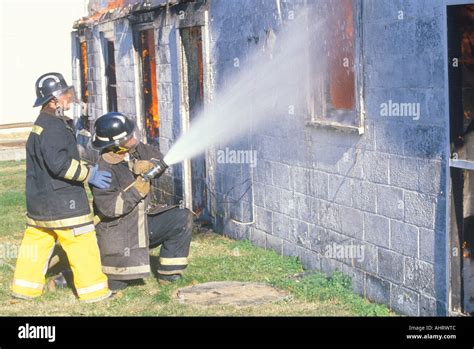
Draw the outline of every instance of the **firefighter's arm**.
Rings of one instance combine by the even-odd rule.
[[[94,198],[95,207],[99,210],[102,215],[109,218],[117,218],[131,212],[139,202],[143,200],[149,192],[150,188],[149,182],[145,181],[140,177],[123,189],[112,188],[107,190],[104,190],[92,187],[92,191]]]
[[[47,167],[54,177],[73,181],[82,182],[86,181],[89,174],[89,168],[79,158],[75,158],[70,155],[70,146],[67,136],[60,130],[53,127],[45,128],[41,136],[41,147],[44,159]]]

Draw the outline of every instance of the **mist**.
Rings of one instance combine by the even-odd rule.
[[[285,23],[278,28],[277,32],[269,31],[263,46],[256,46],[249,59],[240,63],[226,85],[214,93],[213,100],[191,123],[188,131],[181,135],[165,156],[164,161],[170,165],[175,164],[203,153],[210,147],[216,144],[225,145],[265,125],[265,121],[269,121],[284,113],[289,113],[298,105],[305,103],[305,94],[308,76],[309,58],[308,46],[310,33],[307,23],[305,14],[301,14],[293,20]]]

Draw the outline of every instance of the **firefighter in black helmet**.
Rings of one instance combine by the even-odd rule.
[[[93,138],[93,146],[98,149],[110,151],[117,153],[125,152],[129,149],[122,146],[129,140],[135,136],[135,140],[137,135],[134,135],[135,129],[135,124],[121,113],[115,112],[109,112],[96,120],[94,127],[95,132]]]
[[[26,183],[27,227],[21,244],[12,286],[13,296],[21,298],[33,298],[41,295],[45,284],[45,267],[57,241],[60,243],[66,254],[73,273],[76,292],[81,301],[95,301],[107,298],[110,294],[105,274],[101,270],[100,254],[97,245],[93,217],[84,186],[87,181],[92,186],[106,189],[110,182],[110,173],[98,170],[97,166],[92,168],[81,162],[77,148],[71,122],[64,114],[76,100],[74,88],[68,85],[60,73],[48,73],[39,77],[36,83],[36,100],[33,107],[42,106],[41,111],[33,126],[26,145]],[[32,248],[36,253],[28,253]]]
[[[94,208],[96,215],[96,227],[102,262],[102,269],[108,277],[111,290],[124,289],[131,280],[141,279],[149,275],[150,270],[149,249],[161,245],[160,260],[157,272],[159,279],[165,282],[179,279],[187,265],[193,220],[191,212],[176,205],[167,205],[157,204],[150,192],[151,186],[150,182],[145,180],[142,175],[151,169],[163,157],[157,147],[141,143],[136,124],[122,113],[110,112],[97,119],[94,125],[93,146],[101,150],[101,155],[98,162],[99,168],[112,174],[111,188],[107,189],[93,188]]]

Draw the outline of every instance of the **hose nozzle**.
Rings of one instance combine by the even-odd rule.
[[[152,160],[155,164],[155,166],[150,170],[144,174],[143,173],[143,178],[148,181],[153,180],[151,179],[159,178],[166,170],[169,166],[162,160],[152,159]]]

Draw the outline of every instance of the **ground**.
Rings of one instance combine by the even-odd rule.
[[[10,128],[0,124],[0,161],[11,160],[21,160],[25,159],[25,144],[29,134],[29,130],[25,132],[24,128]],[[19,126],[25,126],[27,125],[21,124]]]
[[[245,241],[235,241],[223,236],[210,232],[203,233],[195,232],[191,246],[190,264],[184,278],[176,284],[162,285],[151,275],[143,284],[134,286],[120,292],[110,299],[100,303],[90,304],[79,304],[70,289],[48,291],[41,297],[33,301],[20,301],[10,297],[10,288],[15,260],[11,249],[20,243],[24,227],[25,199],[24,195],[25,161],[6,161],[0,163],[0,315],[65,316],[132,316],[136,315],[161,316],[210,316],[214,315],[259,316],[286,316],[290,315],[313,316],[388,316],[393,315],[386,306],[373,304],[353,293],[350,288],[350,279],[338,273],[329,278],[318,272],[304,272],[302,266],[296,258],[282,257],[273,252],[258,248]],[[285,300],[274,303],[249,307],[221,306],[193,306],[182,303],[174,296],[178,288],[210,281],[224,281],[226,280],[263,282],[288,292],[289,296]],[[152,255],[152,265],[156,263],[159,250],[153,250]]]

